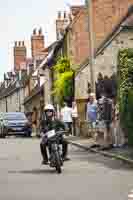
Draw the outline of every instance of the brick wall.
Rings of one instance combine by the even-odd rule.
[[[18,41],[20,42],[15,42],[14,51],[14,69],[15,71],[19,71],[21,68],[21,67],[25,68],[26,67],[26,47],[24,43],[25,42]],[[24,66],[25,64],[25,67]]]
[[[43,50],[45,46],[44,41],[44,35],[42,33],[42,29],[40,28],[37,34],[36,28],[35,30],[34,28],[33,33],[31,37],[31,44],[32,58],[35,59],[38,57],[43,55],[42,49]]]
[[[72,62],[79,65],[88,57],[89,53],[89,42],[88,25],[87,10],[85,8],[81,8],[83,9],[77,14],[71,25],[71,46],[71,54]]]
[[[94,45],[96,49],[112,30],[126,13],[129,7],[129,6],[133,4],[133,0],[92,0],[93,16],[93,20],[94,40]],[[87,11],[85,7],[81,6],[74,16],[72,23],[70,26],[69,35],[69,43],[70,52],[69,54],[71,58],[73,63],[79,65],[88,57],[89,53],[89,43],[88,22],[88,16]]]
[[[129,31],[122,31],[110,44],[107,48],[106,47],[102,53],[97,56],[95,60],[94,71],[95,81],[96,81],[98,73],[100,72],[104,74],[102,75],[108,75],[108,76],[112,75],[112,73],[117,71],[117,58],[119,50],[119,49],[124,48],[132,48],[133,46],[133,31],[131,30]],[[89,69],[89,66],[86,66],[78,75],[75,80],[75,98],[78,99],[85,99],[88,97],[87,90],[87,83],[89,79],[88,73]]]
[[[121,18],[125,15],[127,11],[129,6],[133,4],[133,0],[92,0],[93,16],[93,26],[94,30],[95,46],[96,48],[102,42],[111,31],[114,26],[117,25]]]

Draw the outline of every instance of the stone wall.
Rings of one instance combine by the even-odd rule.
[[[0,100],[0,112],[6,112],[6,103],[7,105],[7,111],[10,112],[14,112],[19,111],[19,92],[20,92],[20,96],[21,110],[23,113],[24,109],[23,103],[24,101],[24,90],[23,88],[19,91],[14,91],[16,92],[12,93],[13,94],[9,96]]]
[[[80,72],[79,72],[75,79],[75,99],[87,99],[88,97],[88,92],[87,94],[88,86],[88,80],[90,80],[90,71],[89,71],[90,69],[88,65]]]
[[[103,75],[108,75],[108,76],[112,75],[113,72],[117,72],[117,59],[118,53],[121,48],[132,48],[133,46],[133,31],[122,31],[110,44],[103,52],[96,57],[95,62],[95,71],[94,69],[95,75],[95,81],[97,78],[97,76],[100,71],[101,73],[102,71]]]
[[[32,112],[34,107],[36,107],[38,111],[40,108],[40,95],[41,94],[37,95],[29,100],[26,104],[25,102],[25,112]]]
[[[117,71],[117,58],[119,50],[119,49],[124,48],[132,48],[133,46],[133,32],[132,30],[130,31],[122,31],[100,54],[96,57],[94,67],[94,75],[95,81],[97,80],[97,76],[100,71],[103,75],[108,75],[108,76],[112,75],[112,73]],[[89,64],[80,72],[79,72],[75,79],[75,95],[76,99],[85,99],[88,97],[87,90],[87,84],[90,80],[88,77]]]

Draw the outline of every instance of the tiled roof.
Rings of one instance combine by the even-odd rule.
[[[127,18],[128,19],[124,21],[126,22],[123,23],[123,26],[130,27],[128,28],[133,27],[133,13],[131,16]]]
[[[6,89],[5,86],[4,81],[0,88],[0,99],[7,97],[18,90],[19,88],[16,87],[17,80],[11,80],[9,83],[8,87]],[[19,82],[22,88],[23,87],[26,85],[28,79],[27,72],[25,71],[23,71],[22,76],[21,82],[20,80]]]
[[[33,89],[30,94],[30,95],[25,98],[24,100],[24,104],[25,104],[31,100],[33,98],[40,93],[41,93],[41,92],[44,88],[43,84],[41,87],[37,85],[34,89],[33,87]]]

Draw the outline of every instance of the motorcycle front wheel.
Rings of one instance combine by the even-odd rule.
[[[61,159],[58,151],[56,151],[55,154],[56,166],[56,170],[58,174],[62,173],[61,164]]]

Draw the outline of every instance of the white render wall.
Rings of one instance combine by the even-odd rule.
[[[6,112],[6,100],[7,102],[7,106],[8,112],[14,112],[19,111],[19,93],[15,91],[14,93],[7,97],[7,99],[4,98],[0,100],[0,112]],[[24,90],[23,88],[18,92],[20,92],[20,96],[21,108],[21,112],[24,112],[24,108],[23,104],[24,98]]]
[[[87,89],[88,91],[88,80],[90,80],[90,68],[91,67],[87,66],[76,76],[75,81],[75,98],[78,99],[84,99],[88,98]]]
[[[120,49],[125,48],[133,48],[133,32],[131,31],[124,31],[120,33],[110,44],[104,51],[104,53],[102,56],[101,54],[96,57],[95,62],[95,71],[94,69],[95,75],[95,81],[99,72],[101,72],[105,75],[109,75],[108,76],[112,75],[113,72],[117,72],[117,63],[118,53]]]
[[[99,54],[95,59],[94,66],[94,77],[95,81],[97,80],[97,76],[100,71],[103,75],[108,75],[108,76],[112,75],[113,72],[117,72],[117,63],[118,53],[120,49],[125,48],[133,48],[133,32],[132,30],[130,31],[122,31],[109,45],[109,46],[104,49],[103,54]],[[89,71],[89,66],[87,66],[76,76],[75,81],[75,98],[78,99],[85,99],[88,97],[87,90],[87,83],[90,82],[88,69]]]
[[[44,72],[44,77],[45,75],[44,80],[45,78],[44,83],[44,100],[45,104],[47,104],[52,103],[51,96],[51,91],[52,93],[51,88],[52,85],[51,80],[50,73],[50,69],[46,68]]]

